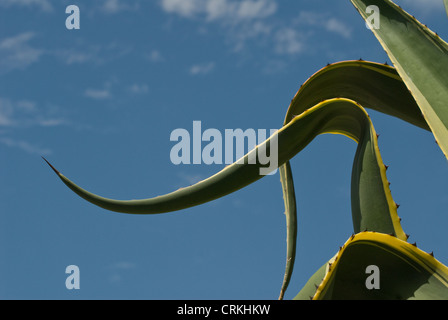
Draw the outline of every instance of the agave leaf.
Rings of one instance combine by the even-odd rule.
[[[360,60],[355,61],[351,60],[330,64],[320,70],[310,77],[300,88],[292,100],[285,117],[284,124],[287,124],[292,118],[317,104],[321,101],[339,97],[354,100],[364,107],[396,117],[416,126],[426,130],[430,130],[416,102],[396,70],[396,69],[386,64],[382,64]]]
[[[395,69],[387,64],[382,64],[360,60],[355,61],[345,61],[328,65],[311,76],[300,88],[291,102],[284,120],[284,125],[288,124],[295,116],[301,114],[306,110],[324,100],[340,97],[353,100],[365,107],[396,117],[426,130],[430,130],[416,102]],[[353,173],[352,200],[352,208],[354,212],[354,231],[357,233],[366,229],[380,231],[375,224],[368,221],[378,220],[375,214],[367,214],[362,224],[359,220],[359,212],[369,210],[360,208],[361,204],[366,207],[376,207],[374,201],[359,201],[360,197],[367,199],[376,199],[370,192],[373,185],[369,179],[359,180],[356,173],[359,169],[354,168]],[[286,181],[281,174],[282,183],[284,192],[288,192],[289,188],[293,188],[293,180],[291,175]],[[288,197],[289,201],[294,201],[291,191]],[[388,188],[384,186],[382,188],[386,194],[389,194]],[[400,233],[400,239],[405,240],[405,236]],[[391,195],[388,203],[392,204]],[[376,212],[385,212],[383,209]],[[295,234],[292,229],[290,234]],[[384,177],[383,183],[387,182]],[[294,226],[289,223],[290,228]],[[361,194],[360,190],[365,190]]]
[[[318,271],[311,277],[300,291],[294,298],[294,300],[309,300],[313,299],[315,295],[317,290],[325,277],[329,263],[326,263],[318,269]]]
[[[418,104],[443,153],[448,158],[448,79],[448,44],[441,39],[438,35],[430,30],[404,11],[390,0],[351,0],[363,18],[368,19],[367,7],[373,5],[378,6],[380,17],[380,25],[378,29],[372,28],[373,32],[389,56],[401,77],[411,92]]]
[[[291,121],[294,117],[322,101],[333,98],[341,97],[354,100],[366,107],[401,119],[426,130],[430,130],[416,102],[394,68],[385,64],[356,60],[358,61],[345,61],[328,65],[311,76],[300,88],[291,102],[285,118],[284,125]],[[289,168],[280,168],[280,176],[285,200],[287,233],[287,259],[284,280],[280,296],[282,298],[292,275],[297,237],[297,225],[291,221],[297,221],[297,217],[293,179],[289,162],[284,165]],[[357,180],[356,167],[353,171],[354,186],[352,186],[352,205],[357,212],[361,212],[360,205],[370,206],[370,203],[359,201],[360,195],[359,190],[365,190],[364,199],[375,199],[368,196],[370,190],[375,184],[370,179]],[[362,224],[359,220],[360,214],[353,214],[355,233],[365,229],[374,230],[382,230],[373,222],[382,220],[375,217],[383,210],[379,210],[376,215],[366,215]],[[401,239],[406,238],[400,233]],[[372,179],[379,181],[377,177]],[[384,192],[388,192],[383,186]]]
[[[285,126],[294,117],[313,107],[321,101],[338,97],[343,97],[356,100],[364,106],[402,119],[421,128],[429,129],[416,103],[394,68],[381,64],[363,61],[345,61],[327,66],[312,76],[299,90],[292,101],[285,118]],[[394,233],[401,238],[406,239],[404,233],[399,226],[397,214],[393,214],[396,227],[391,227],[389,212],[385,215],[384,219],[378,219],[377,215],[396,210],[389,191],[385,175],[377,174],[372,178],[368,178],[370,170],[364,171],[363,180],[356,172],[361,171],[362,165],[358,165],[353,171],[352,204],[356,213],[353,214],[355,233],[365,229]],[[287,253],[284,279],[279,299],[282,299],[290,280],[294,265],[297,236],[297,224],[295,195],[290,165],[288,161],[280,167],[280,175],[283,188],[287,229]],[[379,210],[375,210],[375,214],[368,213],[373,198],[370,193],[372,188],[376,188],[376,192],[385,195],[388,199],[384,201],[375,201],[373,207],[384,206]],[[121,209],[135,214],[140,209],[132,208],[136,203],[138,207],[141,203],[117,202],[122,205],[130,207]],[[182,198],[182,194],[176,192],[158,200],[178,199]],[[236,190],[242,186],[233,183],[226,186],[235,185],[234,189],[218,193],[217,198]],[[163,212],[181,209],[201,203],[192,201],[193,204],[173,209],[172,207]],[[67,181],[64,176],[63,181],[79,192],[80,188]],[[110,204],[118,203],[111,199],[106,207],[111,210]],[[181,189],[187,194],[192,188]],[[90,193],[82,191],[81,193],[84,197]],[[377,221],[384,221],[384,225],[380,226]],[[203,202],[214,200],[210,197]],[[361,209],[361,203],[367,209]],[[224,177],[221,172],[217,176]],[[359,200],[363,193],[363,201]],[[97,199],[94,194],[91,199]],[[376,166],[376,159],[372,163]],[[386,203],[389,208],[385,210]],[[201,190],[206,190],[206,185]],[[361,194],[359,190],[365,190]]]
[[[287,247],[286,264],[284,278],[280,293],[279,300],[283,299],[286,290],[289,284],[293,271],[296,253],[297,233],[297,216],[295,192],[291,168],[289,161],[288,161],[279,168],[283,192],[285,207],[286,224],[287,234]]]
[[[392,199],[386,177],[385,168],[379,152],[377,136],[369,117],[364,108],[352,100],[339,98],[324,101],[309,109],[293,119],[270,138],[248,154],[240,161],[229,166],[211,177],[191,186],[173,192],[169,194],[149,199],[124,201],[104,198],[89,192],[81,188],[58,171],[52,167],[61,180],[72,190],[87,201],[108,210],[126,213],[141,214],[152,214],[179,210],[204,203],[218,198],[240,189],[256,181],[262,177],[259,172],[260,164],[248,164],[248,158],[264,148],[270,153],[271,142],[278,142],[278,164],[281,168],[281,177],[287,184],[289,189],[285,191],[285,203],[287,216],[288,234],[287,262],[284,279],[280,295],[282,299],[290,278],[294,261],[296,237],[295,202],[294,190],[292,186],[292,175],[287,161],[297,154],[317,136],[326,133],[341,134],[349,137],[358,143],[353,169],[353,176],[352,193],[359,197],[354,204],[353,216],[356,230],[366,228],[380,232],[389,233],[401,238],[406,237],[401,227],[397,213],[395,203]]]
[[[383,300],[390,299],[416,299],[421,300],[448,299],[448,268],[437,260],[430,254],[424,252],[413,245],[388,235],[372,232],[362,232],[351,237],[326,267],[325,276],[315,292],[313,299],[320,300],[333,299],[337,300],[346,299],[379,299]],[[372,265],[378,267],[378,289],[368,289],[366,283],[370,274],[366,273],[367,267]],[[309,295],[309,285],[304,287],[303,291],[297,295],[294,299],[303,299],[304,292]],[[322,270],[318,270],[315,277],[322,276]]]
[[[444,0],[444,2],[447,14],[448,16],[448,0]]]
[[[360,196],[353,208],[356,223],[355,230],[367,228],[375,231],[394,234],[400,237],[404,237],[396,211],[396,206],[391,197],[385,172],[386,170],[379,152],[377,136],[369,117],[364,108],[352,100],[339,98],[324,101],[296,117],[266,141],[250,152],[237,162],[225,168],[213,176],[188,187],[180,189],[168,194],[148,199],[138,200],[120,200],[108,199],[94,194],[83,189],[74,183],[57,170],[53,168],[62,181],[77,194],[86,200],[98,206],[108,210],[125,213],[140,214],[151,214],[169,212],[183,209],[208,202],[238,190],[263,177],[259,174],[259,169],[264,166],[258,162],[250,165],[248,159],[261,150],[265,148],[268,155],[272,142],[276,141],[278,145],[278,165],[281,166],[298,153],[318,135],[326,133],[341,134],[349,137],[359,143],[355,157],[353,181],[354,194]]]

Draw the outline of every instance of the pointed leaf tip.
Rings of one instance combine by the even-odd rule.
[[[42,158],[52,169],[57,175],[60,175],[60,172],[55,168],[53,166],[47,159],[42,156]]]

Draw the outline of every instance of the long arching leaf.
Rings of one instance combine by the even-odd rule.
[[[385,168],[380,155],[377,143],[377,137],[369,117],[363,108],[354,101],[346,99],[332,99],[323,102],[296,117],[269,139],[245,156],[242,164],[236,163],[227,167],[215,175],[192,186],[178,190],[169,194],[149,199],[123,201],[104,198],[89,192],[81,188],[52,167],[64,183],[77,194],[86,200],[105,209],[124,213],[145,214],[160,213],[179,210],[210,201],[235,191],[261,178],[259,172],[260,164],[248,164],[248,157],[257,153],[261,148],[270,149],[271,142],[277,141],[278,145],[278,164],[287,166],[281,168],[281,176],[284,181],[288,181],[292,178],[286,162],[299,152],[318,135],[326,133],[343,134],[359,142],[355,158],[352,192],[359,196],[353,214],[357,229],[366,227],[372,230],[393,234],[401,238],[406,238],[397,215],[395,203],[392,199],[385,174]],[[295,216],[288,215],[288,229],[293,231],[288,233],[288,257],[286,271],[281,293],[282,297],[289,281],[294,260],[296,229],[291,229],[289,226],[296,226]],[[285,204],[288,212],[295,212],[292,201],[294,193],[291,189],[285,195]],[[372,196],[376,197],[375,204],[371,202]]]
[[[426,130],[430,130],[417,104],[395,69],[387,65],[359,60],[357,61],[346,61],[330,64],[317,72],[302,85],[291,102],[284,121],[284,126],[297,115],[312,107],[321,101],[339,97],[355,100],[363,106],[401,119]],[[285,202],[285,208],[287,231],[287,254],[285,276],[280,296],[281,300],[291,278],[294,264],[297,236],[297,224],[292,222],[297,220],[296,204],[293,179],[289,162],[279,169]],[[353,173],[354,184],[359,184],[358,188],[352,186],[352,204],[355,208],[356,212],[360,211],[360,196],[369,198],[368,193],[371,186],[368,182],[363,186],[363,181],[356,182],[356,169]],[[355,233],[365,229],[375,230],[378,228],[371,222],[376,219],[374,215],[370,221],[367,217],[362,225],[357,214],[353,214]],[[366,195],[361,195],[360,190],[364,190]],[[366,206],[371,204],[364,202]]]
[[[283,299],[284,295],[292,276],[295,261],[297,238],[297,213],[295,192],[291,167],[289,161],[288,161],[279,168],[285,207],[287,238],[287,245],[286,264],[284,278],[280,293],[279,300]]]
[[[270,153],[272,142],[278,144],[278,166],[283,165],[305,147],[319,134],[329,133],[346,135],[359,143],[355,157],[353,181],[353,193],[360,196],[353,205],[353,214],[355,218],[355,230],[366,228],[372,229],[379,232],[392,233],[400,237],[404,237],[390,192],[385,172],[386,170],[380,155],[375,131],[368,115],[360,105],[350,99],[332,99],[323,102],[297,116],[270,138],[249,153],[241,160],[231,165],[209,178],[188,187],[180,189],[171,193],[149,199],[137,200],[119,200],[109,199],[96,195],[81,188],[55,169],[56,173],[67,186],[84,199],[98,206],[108,210],[125,213],[140,214],[151,214],[169,212],[183,209],[208,202],[238,190],[263,177],[259,174],[259,169],[264,166],[258,162],[250,165],[248,160],[265,148],[264,154]],[[375,199],[373,204],[371,198]]]
[[[285,117],[284,124],[286,124],[297,115],[314,106],[321,101],[339,97],[354,100],[366,108],[374,110],[396,117],[416,126],[426,130],[430,130],[415,100],[394,67],[383,64],[360,60],[351,60],[330,64],[320,70],[310,77],[300,88],[292,100]]]
[[[369,19],[368,7],[375,6],[379,9],[379,27],[371,29],[391,59],[399,74],[417,102],[443,153],[448,157],[448,44],[433,32],[399,7],[390,0],[350,0],[365,20]]]

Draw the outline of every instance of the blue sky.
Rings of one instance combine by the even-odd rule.
[[[328,63],[359,58],[380,62],[388,61],[387,56],[349,1],[247,0],[130,0],[55,1],[45,0],[0,0],[0,151],[2,162],[0,173],[0,299],[277,299],[281,285],[285,264],[286,236],[284,210],[279,175],[268,176],[229,196],[194,208],[161,215],[136,216],[108,212],[83,201],[65,187],[42,160],[43,155],[64,174],[86,189],[107,197],[122,199],[146,198],[170,192],[216,173],[225,165],[173,165],[170,160],[170,133],[177,128],[192,130],[193,121],[201,121],[203,129],[272,129],[281,127],[290,100],[305,80]],[[341,136],[325,135],[318,138],[292,161],[298,203],[299,227],[296,267],[285,299],[293,298],[311,275],[337,251],[353,232],[350,211],[350,175],[356,144]],[[448,173],[446,160],[430,134],[400,121],[369,110],[377,131],[384,162],[389,165],[388,176],[405,232],[425,251],[432,251],[441,262],[448,264],[448,250],[446,243]],[[444,38],[448,40],[448,22],[441,0],[396,1]],[[65,267],[76,264],[80,270],[80,290],[66,290]],[[79,30],[67,30],[65,8],[70,4],[78,5],[81,15]]]

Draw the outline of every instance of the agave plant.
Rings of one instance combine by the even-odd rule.
[[[422,129],[432,132],[444,155],[448,156],[448,44],[390,0],[350,0],[363,18],[368,19],[367,7],[374,5],[379,9],[380,28],[372,30],[389,56],[394,66],[361,60],[345,61],[328,65],[310,77],[300,88],[290,104],[282,127],[279,131],[238,161],[209,178],[190,186],[165,195],[149,199],[124,201],[104,198],[83,189],[71,181],[48,163],[67,186],[84,199],[98,206],[111,211],[134,214],[155,214],[185,209],[225,196],[250,184],[263,177],[259,173],[262,163],[248,164],[248,158],[261,147],[269,151],[274,138],[278,144],[278,162],[284,198],[287,232],[286,268],[279,298],[283,299],[294,268],[297,235],[297,218],[295,194],[290,160],[310,143],[317,135],[328,133],[345,135],[358,143],[352,170],[351,198],[353,233],[335,255],[315,273],[294,299],[448,299],[448,268],[435,259],[432,253],[426,253],[406,241],[408,237],[401,226],[397,211],[398,206],[393,200],[386,175],[387,168],[383,163],[378,145],[377,135],[366,109],[371,109],[396,117]],[[366,269],[370,265],[381,271],[381,287],[372,289],[366,284]],[[448,10],[448,0],[444,0],[445,4]]]

